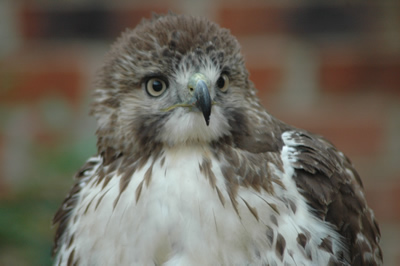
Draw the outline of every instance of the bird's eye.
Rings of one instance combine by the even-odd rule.
[[[222,74],[218,79],[216,85],[217,83],[218,88],[223,92],[226,92],[228,90],[229,84],[229,79],[227,75],[226,74]]]
[[[159,78],[150,78],[146,83],[146,91],[147,91],[149,95],[156,97],[160,96],[167,88],[167,86],[166,82]]]

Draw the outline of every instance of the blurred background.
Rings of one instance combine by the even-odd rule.
[[[133,27],[144,17],[149,17],[152,11],[165,14],[168,10],[205,16],[227,28],[239,39],[252,80],[255,84],[266,108],[277,117],[291,124],[325,136],[349,156],[362,176],[369,204],[374,210],[381,227],[385,265],[400,265],[400,15],[400,2],[395,0],[371,1],[270,1],[177,0],[155,1],[96,1],[88,0],[30,1],[0,0],[0,265],[51,265],[51,244],[54,231],[51,227],[51,219],[72,184],[72,176],[88,157],[95,154],[95,123],[88,113],[93,80],[109,47],[122,30]]]

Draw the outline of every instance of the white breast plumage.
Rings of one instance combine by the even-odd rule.
[[[72,221],[68,229],[68,236],[74,238],[71,245],[68,240],[61,248],[63,254],[73,253],[74,259],[85,265],[176,265],[235,265],[288,264],[309,265],[311,257],[315,266],[329,258],[327,251],[316,248],[324,238],[330,236],[334,244],[333,248],[340,248],[335,234],[327,225],[311,216],[303,199],[297,191],[291,177],[275,168],[274,173],[282,180],[282,185],[274,184],[275,198],[264,191],[258,192],[251,188],[240,187],[237,194],[237,211],[230,199],[220,167],[221,162],[200,147],[183,147],[165,151],[165,155],[155,161],[150,160],[139,170],[134,173],[128,186],[120,196],[119,176],[113,176],[105,186],[94,178],[82,189],[77,206],[72,214]],[[211,171],[216,180],[210,180],[202,168],[203,158],[210,158]],[[151,166],[151,176],[146,178],[146,174]],[[57,258],[67,263],[69,257]],[[285,171],[290,172],[290,168],[285,167]]]

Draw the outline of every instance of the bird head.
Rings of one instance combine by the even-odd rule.
[[[233,134],[235,130],[244,130],[246,122],[245,108],[253,102],[258,103],[252,83],[248,79],[248,73],[245,67],[239,44],[229,31],[203,18],[169,14],[164,16],[158,16],[148,20],[144,20],[134,29],[125,31],[113,46],[101,70],[99,79],[96,85],[95,98],[91,112],[98,120],[98,148],[112,147],[119,150],[139,145],[148,145],[152,143],[160,143],[172,146],[190,142],[208,143]]]

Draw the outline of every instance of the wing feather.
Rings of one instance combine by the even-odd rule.
[[[380,232],[372,210],[368,206],[364,194],[361,179],[349,160],[331,144],[323,138],[304,131],[296,130],[284,132],[282,136],[285,145],[293,148],[292,157],[292,166],[296,169],[294,179],[301,193],[306,199],[317,217],[332,224],[337,231],[342,235],[349,252],[349,261],[351,265],[382,265],[382,253],[379,246]]]
[[[88,160],[86,162],[74,176],[75,182],[73,186],[60,207],[54,216],[52,221],[53,225],[58,225],[55,236],[54,241],[53,251],[53,256],[57,253],[60,247],[63,237],[65,231],[70,219],[70,215],[76,205],[79,193],[96,171],[98,167],[102,164],[102,160],[100,156],[92,157]]]

